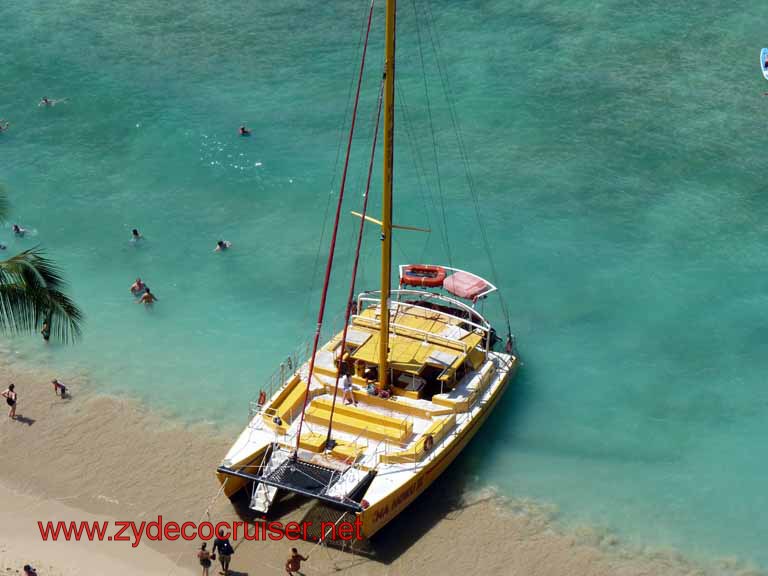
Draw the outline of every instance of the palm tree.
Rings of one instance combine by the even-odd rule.
[[[66,342],[80,339],[83,314],[77,306],[64,292],[66,285],[57,266],[45,256],[44,250],[35,247],[0,262],[0,332],[11,333],[34,333],[39,331],[47,320],[52,338]],[[9,211],[9,204],[4,190],[0,187],[0,222],[6,222]]]

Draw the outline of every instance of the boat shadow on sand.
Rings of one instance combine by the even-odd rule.
[[[370,540],[346,542],[328,540],[328,545],[386,565],[394,562],[436,525],[444,521],[461,521],[457,513],[497,498],[493,491],[484,496],[471,498],[466,497],[469,493],[489,486],[477,480],[497,452],[514,440],[519,415],[523,409],[529,394],[528,380],[522,368],[496,408],[471,442],[457,459],[435,482],[406,509],[392,520]],[[267,517],[250,509],[248,491],[244,489],[231,501],[237,514],[244,521],[257,523],[279,520],[282,524],[292,521],[311,522],[313,526],[319,526],[322,522],[335,521],[340,513],[321,503],[311,503],[304,497],[293,495],[284,495],[277,500]]]

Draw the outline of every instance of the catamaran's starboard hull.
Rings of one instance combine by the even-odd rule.
[[[441,452],[435,455],[434,459],[429,461],[408,481],[387,497],[371,505],[357,515],[362,523],[362,535],[366,538],[370,538],[384,527],[413,502],[433,483],[460,454],[463,449],[472,439],[498,403],[510,382],[515,376],[519,363],[518,358],[513,357],[512,361],[485,404],[464,430]]]

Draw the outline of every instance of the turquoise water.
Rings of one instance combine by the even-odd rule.
[[[765,187],[761,174],[767,141],[762,119],[765,84],[757,60],[764,39],[758,2],[713,2],[704,7],[664,2],[436,2],[432,3],[441,61],[448,73],[482,204],[482,211],[525,364],[520,377],[460,463],[511,496],[534,497],[557,504],[568,522],[606,526],[636,543],[676,548],[697,557],[735,556],[765,566],[765,435],[768,314]],[[105,390],[127,392],[191,420],[245,423],[247,401],[296,343],[311,336],[319,281],[315,268],[319,239],[338,186],[338,151],[366,6],[364,2],[278,3],[136,2],[108,7],[93,1],[54,4],[22,0],[0,6],[1,115],[14,125],[0,137],[0,177],[12,195],[14,220],[35,231],[30,238],[15,241],[5,227],[0,236],[13,252],[40,242],[64,268],[88,317],[84,341],[75,347],[45,346],[35,338],[12,341],[20,356],[56,366],[64,375],[85,368]],[[399,35],[400,121],[397,133],[396,222],[431,226],[433,234],[401,233],[394,248],[397,261],[445,261],[489,275],[464,177],[426,28],[421,34],[446,212],[441,215],[412,2],[401,2]],[[381,55],[379,35],[374,41],[349,185],[349,210],[360,204]],[[378,280],[376,232],[367,235],[360,286],[373,287]],[[134,305],[128,289],[136,275],[145,279],[160,299],[153,311]],[[349,269],[353,218],[341,232],[338,270]],[[43,95],[68,101],[48,110],[35,105]],[[229,253],[211,252],[220,237],[234,242]],[[128,241],[131,227],[138,227],[147,239],[135,245]],[[235,134],[243,122],[255,131],[248,140]],[[338,312],[341,296],[332,297],[330,316]],[[450,250],[442,238],[447,223]]]

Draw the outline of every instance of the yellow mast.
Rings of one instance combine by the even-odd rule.
[[[381,308],[379,354],[379,384],[382,389],[386,389],[388,385],[389,319],[389,306],[391,275],[392,191],[393,171],[394,109],[396,0],[386,0],[385,52],[384,123],[384,160],[382,202],[381,233],[382,248],[381,255]]]

